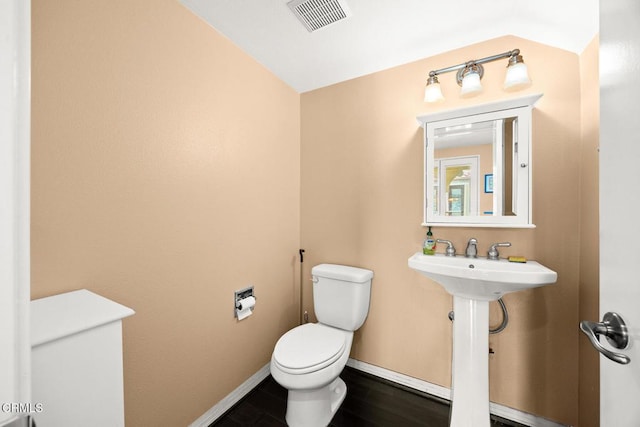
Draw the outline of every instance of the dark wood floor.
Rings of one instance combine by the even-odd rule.
[[[430,427],[448,427],[450,407],[447,402],[354,369],[347,366],[341,375],[347,386],[347,395],[343,403],[331,422],[330,427],[409,427],[413,426]],[[209,427],[265,426],[286,427],[285,416],[287,391],[269,376],[222,417]],[[519,424],[492,416],[491,426],[506,426],[525,427]]]

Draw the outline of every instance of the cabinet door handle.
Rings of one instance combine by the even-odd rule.
[[[609,343],[615,348],[620,349],[626,349],[629,343],[628,333],[626,325],[620,315],[614,312],[607,312],[603,317],[603,322],[580,321],[580,330],[585,333],[595,348],[606,357],[615,362],[622,364],[626,364],[630,363],[630,358],[624,354],[616,353],[605,348],[599,341],[599,336],[604,335]]]

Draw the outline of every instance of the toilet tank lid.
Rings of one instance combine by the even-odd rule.
[[[330,264],[321,264],[313,267],[311,272],[312,276],[334,279],[359,283],[367,282],[373,278],[373,271],[366,269],[342,265]]]

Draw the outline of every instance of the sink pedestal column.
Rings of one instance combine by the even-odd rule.
[[[490,427],[488,358],[489,344],[489,301],[474,300],[454,295],[453,350],[452,373],[452,405],[450,427]]]

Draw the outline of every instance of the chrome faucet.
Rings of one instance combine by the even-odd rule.
[[[468,244],[466,248],[465,255],[466,257],[477,258],[477,239],[473,238],[469,238]]]
[[[448,256],[455,256],[456,252],[455,248],[452,242],[448,240],[442,239],[435,240],[439,243],[445,243],[448,245],[445,251],[445,255]]]
[[[512,243],[508,242],[503,242],[505,243],[495,243],[491,245],[487,255],[488,260],[498,260],[499,258],[499,253],[497,248],[500,247],[510,247]]]

